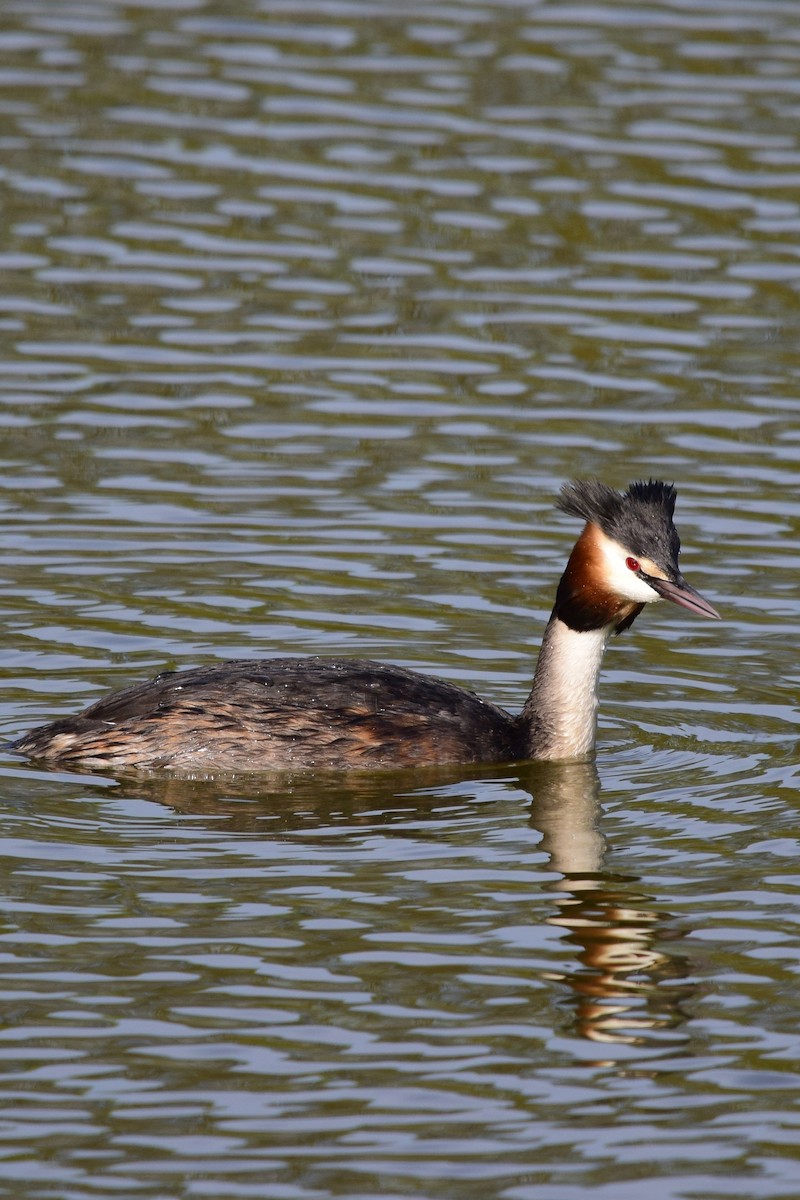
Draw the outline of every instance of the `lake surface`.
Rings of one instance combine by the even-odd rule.
[[[513,709],[522,705],[557,579],[578,528],[552,506],[562,480],[592,473],[617,486],[648,476],[676,480],[685,574],[723,614],[714,624],[671,606],[648,612],[608,650],[596,764],[231,781],[123,780],[45,772],[3,755],[0,956],[0,1189],[40,1200],[110,1197],[299,1200],[790,1200],[800,1194],[800,837],[797,740],[800,525],[800,2],[480,2],[0,0],[0,330],[0,726],[8,737],[151,673],[228,657],[328,653],[383,658],[456,680]]]

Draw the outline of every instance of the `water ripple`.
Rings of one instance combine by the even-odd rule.
[[[233,0],[222,15],[186,1],[112,9],[36,2],[8,8],[0,40],[3,213],[0,385],[3,727],[9,735],[162,668],[243,655],[350,653],[391,659],[460,681],[513,708],[521,704],[574,524],[551,507],[563,479],[595,473],[615,484],[650,475],[677,480],[686,573],[724,614],[712,629],[674,611],[646,615],[609,651],[602,692],[599,771],[508,770],[269,781],[117,780],[46,773],[5,757],[0,946],[3,1184],[31,1196],[215,1196],[551,1200],[729,1195],[779,1200],[796,1190],[798,894],[796,796],[797,473],[798,99],[796,4],[558,4],[385,5],[371,0]]]

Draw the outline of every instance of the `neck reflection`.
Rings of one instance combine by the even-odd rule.
[[[639,888],[637,877],[618,875],[605,869],[606,842],[599,829],[599,780],[594,763],[569,763],[537,768],[523,784],[533,797],[531,824],[542,833],[542,847],[560,878],[549,885],[558,896],[553,913],[546,922],[565,931],[567,941],[579,949],[576,969],[548,975],[569,985],[573,1030],[578,1036],[593,1042],[637,1045],[665,1043],[686,1019],[680,1005],[695,988],[685,980],[689,969],[685,958],[666,949],[666,944],[678,937],[671,915],[653,906],[654,900]]]

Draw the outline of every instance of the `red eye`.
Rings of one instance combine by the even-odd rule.
[[[638,572],[641,570],[639,562],[633,557],[628,557],[626,560],[626,565],[630,570],[634,572]]]

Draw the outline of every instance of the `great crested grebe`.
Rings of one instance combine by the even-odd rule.
[[[104,698],[77,714],[34,729],[10,745],[13,751],[55,764],[98,769],[163,769],[175,772],[244,772],[310,768],[340,769],[585,758],[593,750],[596,732],[597,680],[608,637],[629,628],[646,604],[664,598],[706,617],[720,616],[682,577],[678,563],[680,539],[673,523],[675,487],[658,481],[633,482],[623,494],[592,478],[563,485],[557,507],[586,522],[558,586],[553,611],[545,629],[531,691],[517,717],[451,683],[388,664],[362,660],[315,657],[227,661],[181,672],[168,672]]]

